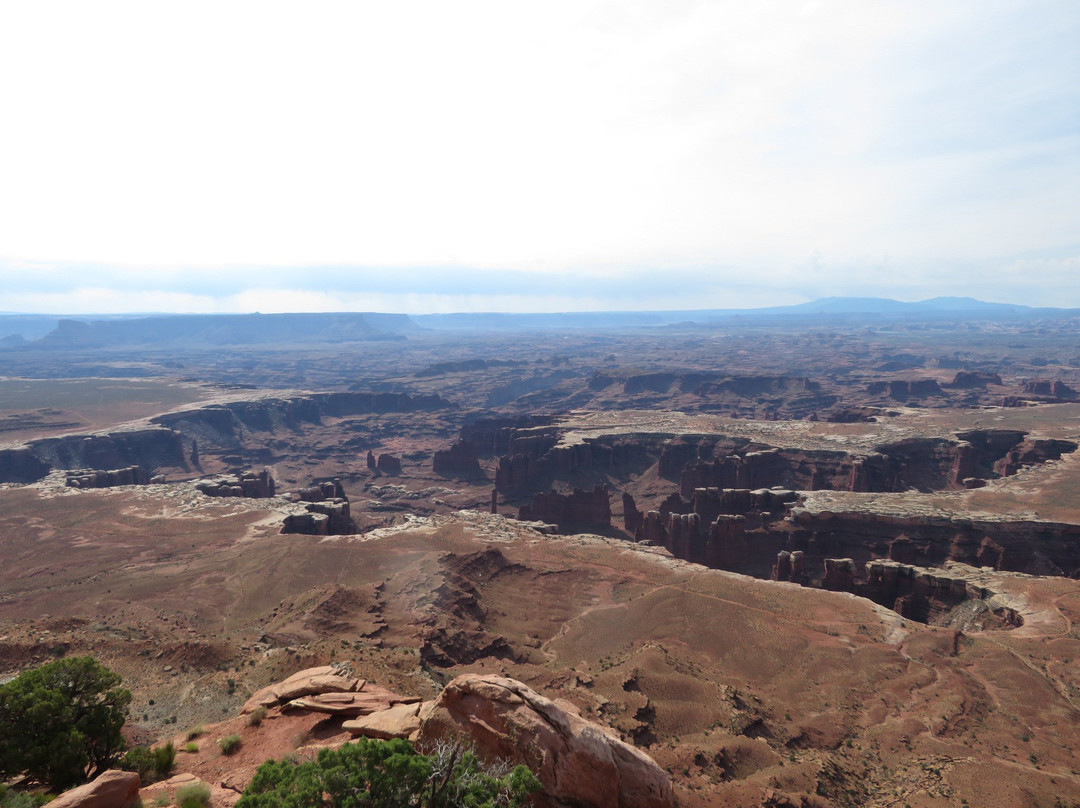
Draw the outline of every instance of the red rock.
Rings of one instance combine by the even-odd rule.
[[[420,728],[419,710],[422,704],[415,702],[410,704],[401,703],[343,723],[342,727],[355,736],[361,736],[385,740],[396,738],[407,738]]]
[[[646,754],[611,735],[607,731],[546,698],[520,682],[500,676],[468,674],[452,680],[434,702],[426,702],[419,711],[420,727],[415,738],[421,743],[465,732],[483,758],[503,758],[528,765],[542,782],[544,790],[536,805],[574,805],[580,808],[670,808],[674,803],[669,776]]]
[[[139,803],[140,778],[137,773],[112,769],[106,771],[89,783],[62,794],[49,804],[58,808],[128,808]]]

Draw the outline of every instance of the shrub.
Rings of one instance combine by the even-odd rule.
[[[202,725],[198,725],[193,729],[188,732],[186,739],[187,741],[191,741],[196,739],[207,733],[206,730]]]
[[[170,741],[164,745],[152,749],[144,747],[136,747],[128,751],[120,760],[119,764],[122,769],[139,773],[141,781],[145,784],[166,778],[170,774],[175,760],[176,752],[174,745]]]
[[[210,790],[207,785],[200,783],[181,786],[176,793],[176,803],[179,808],[208,808],[210,804]]]
[[[116,763],[125,745],[121,732],[131,699],[131,692],[119,687],[121,678],[90,657],[74,657],[56,661],[26,672],[0,687],[0,737],[6,742],[0,746],[0,780],[24,773],[31,779],[58,791],[88,781]]]
[[[248,717],[247,722],[249,726],[256,727],[260,725],[267,715],[267,708],[261,705],[251,712]]]
[[[218,746],[223,755],[231,755],[238,751],[241,745],[241,738],[237,733],[223,737],[218,740]]]
[[[34,793],[16,792],[9,789],[5,784],[0,784],[0,808],[39,808],[46,803],[48,799],[46,795]]]
[[[451,808],[457,806],[477,806],[515,808],[526,805],[530,794],[540,791],[540,783],[527,767],[484,767],[473,751],[456,742],[439,744],[430,755],[420,754],[405,740],[380,741],[362,739],[335,749],[321,749],[317,761],[298,763],[269,760],[260,767],[235,808],[304,808],[317,805],[321,808],[342,808],[362,805],[371,808]]]
[[[197,753],[199,750],[199,745],[193,741],[187,743],[184,748],[185,752],[190,753]]]

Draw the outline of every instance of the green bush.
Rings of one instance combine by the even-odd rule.
[[[135,747],[124,754],[120,761],[120,768],[138,773],[141,781],[145,784],[167,778],[171,772],[175,761],[176,751],[171,741],[161,746],[153,748]]]
[[[250,713],[247,720],[248,725],[254,727],[260,726],[267,714],[267,708],[264,706],[259,706]]]
[[[121,732],[131,699],[131,692],[119,687],[121,678],[90,657],[75,657],[56,661],[26,672],[0,687],[0,736],[5,742],[0,745],[0,780],[25,773],[30,779],[57,791],[86,782],[116,763],[125,745]]]
[[[0,784],[0,808],[39,808],[47,802],[48,798],[44,794],[17,792],[9,789],[5,784]]]
[[[238,751],[241,745],[241,738],[238,734],[234,734],[223,737],[218,740],[218,746],[223,755],[231,755]]]
[[[185,752],[190,753],[197,753],[199,750],[199,745],[193,741],[187,743],[184,748]]]
[[[349,808],[362,805],[366,808],[456,808],[462,806],[519,808],[527,803],[529,795],[540,790],[540,784],[527,767],[484,767],[473,751],[455,742],[441,744],[429,755],[420,754],[405,740],[379,741],[362,739],[335,749],[321,749],[317,761],[298,763],[271,760],[261,765],[235,808]]]
[[[200,783],[181,786],[176,793],[176,803],[179,808],[207,808],[210,804],[210,790],[207,785]]]

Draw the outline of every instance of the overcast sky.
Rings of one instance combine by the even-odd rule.
[[[429,311],[729,308],[794,303],[830,295],[875,295],[910,300],[950,294],[1037,305],[1080,306],[1080,2],[1072,0],[898,0],[725,1],[363,2],[130,2],[0,2],[0,310],[41,312],[378,310]]]

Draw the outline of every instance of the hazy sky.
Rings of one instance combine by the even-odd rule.
[[[829,295],[877,295],[909,300],[948,294],[1041,305],[1080,306],[1080,7],[1078,0],[898,0],[724,1],[362,2],[0,1],[0,310],[45,312],[366,310],[409,311],[723,308],[792,303]]]

